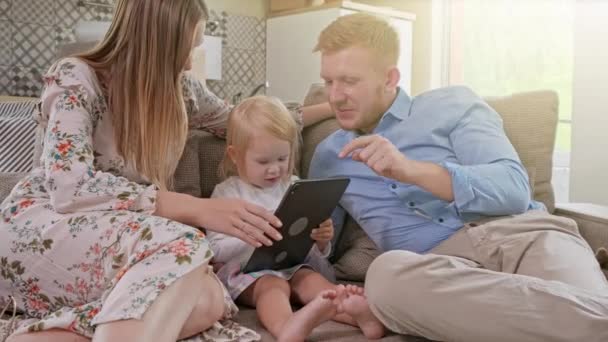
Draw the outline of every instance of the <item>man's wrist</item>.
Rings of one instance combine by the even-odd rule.
[[[421,178],[424,175],[422,163],[421,162],[409,159],[410,160],[404,160],[403,165],[399,168],[400,170],[399,176],[396,180],[402,183],[413,184],[418,184],[415,182]]]

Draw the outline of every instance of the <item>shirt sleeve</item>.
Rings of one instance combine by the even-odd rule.
[[[486,104],[480,103],[472,106],[449,135],[458,163],[444,162],[440,165],[446,168],[451,175],[455,206],[460,213],[473,213],[485,215],[507,215],[521,213],[528,209],[531,201],[531,191],[527,174],[514,148],[505,134],[500,116]]]
[[[214,94],[189,72],[184,72],[182,79],[182,90],[186,108],[189,119],[189,128],[193,129],[201,129],[221,138],[226,137],[226,128],[229,114],[233,107]]]
[[[323,251],[321,251],[316,243],[314,244],[313,245],[313,246],[310,253],[313,253],[323,258],[329,258],[331,254],[332,250],[332,244],[333,243],[329,242],[326,247]]]
[[[95,124],[91,101],[96,95],[91,84],[91,72],[83,63],[71,58],[57,63],[45,77],[46,86],[41,98],[42,111],[48,119],[48,125],[46,130],[42,160],[45,172],[46,188],[49,194],[51,204],[58,213],[66,213],[88,211],[130,210],[154,213],[158,188],[153,185],[143,185],[130,181],[126,178],[94,169],[93,128]]]

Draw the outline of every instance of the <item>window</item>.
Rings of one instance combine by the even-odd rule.
[[[573,24],[575,12],[575,0],[451,0],[448,11],[449,43],[448,80],[449,84],[465,84],[483,96],[507,95],[516,92],[544,89],[556,90],[560,100],[559,119],[554,160],[553,184],[556,191],[556,202],[568,202],[569,163],[571,128],[573,49]]]

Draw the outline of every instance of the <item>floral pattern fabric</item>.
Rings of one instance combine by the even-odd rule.
[[[40,110],[35,119],[46,129],[41,165],[20,181],[0,206],[0,307],[8,301],[9,295],[13,295],[24,318],[18,322],[17,333],[55,328],[67,329],[92,338],[96,325],[117,320],[140,318],[161,292],[176,280],[195,268],[208,263],[213,255],[204,234],[195,228],[154,215],[157,187],[147,184],[120,156],[114,143],[110,112],[94,72],[81,60],[70,58],[57,62],[45,77],[46,86],[41,99]],[[190,76],[183,75],[183,93],[191,127],[203,129],[223,137],[229,107]],[[225,317],[206,332],[189,340],[193,341],[218,340],[258,340],[258,334],[229,320],[238,310],[224,289]]]

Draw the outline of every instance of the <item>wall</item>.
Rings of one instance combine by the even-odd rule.
[[[355,0],[354,2],[364,3],[370,5],[391,7],[398,10],[409,12],[416,15],[416,19],[413,24],[412,77],[412,94],[415,95],[438,86],[433,80],[434,67],[433,64],[434,52],[432,44],[433,40],[433,3],[439,0]]]
[[[73,30],[78,20],[111,20],[111,10],[97,7],[78,7],[78,0],[0,0],[0,95],[39,96],[42,89],[41,75],[48,69],[55,59],[58,45],[75,41]],[[208,87],[223,99],[231,99],[238,94],[248,95],[251,90],[265,81],[265,17],[267,1],[263,0],[249,1],[223,0],[207,1],[211,12],[211,20],[215,20],[220,24],[216,34],[223,36],[222,81],[208,81]],[[96,0],[95,2],[111,3],[113,0]]]
[[[605,154],[608,149],[608,99],[605,86],[608,82],[608,27],[605,23],[608,16],[608,2],[597,0],[582,0],[577,2],[577,8],[575,17],[573,95],[571,163],[570,188],[570,202],[590,202],[599,204],[608,205],[608,159]]]
[[[0,95],[37,96],[41,90],[41,76],[54,61],[58,44],[69,42],[74,40],[72,29],[78,20],[108,20],[112,16],[108,10],[101,8],[86,8],[77,6],[78,0],[0,0]]]
[[[218,81],[212,80],[207,81],[207,86],[218,96],[231,102],[235,102],[249,95],[251,91],[259,85],[265,83],[266,77],[266,25],[265,18],[257,16],[237,15],[223,10],[215,8],[213,2],[209,0],[208,4],[211,11],[210,20],[215,20],[219,22],[219,30],[214,33],[223,37],[222,48],[222,79]]]

